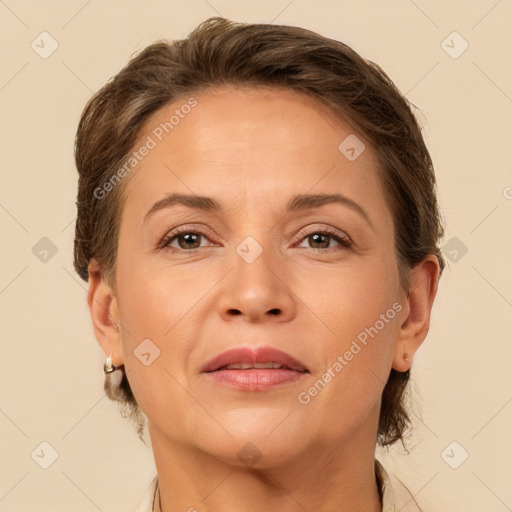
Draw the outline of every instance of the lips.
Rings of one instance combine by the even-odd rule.
[[[237,392],[258,392],[269,391],[273,389],[279,389],[283,386],[296,384],[306,376],[309,372],[305,365],[287,353],[268,347],[263,347],[252,349],[245,347],[239,347],[222,353],[207,363],[202,370],[202,374],[212,383]]]
[[[219,371],[241,371],[262,370],[271,371],[286,370],[301,373],[309,373],[308,369],[299,361],[288,354],[279,350],[269,347],[263,347],[255,349],[251,349],[244,347],[232,349],[222,353],[211,360],[203,367],[202,372],[209,373]]]

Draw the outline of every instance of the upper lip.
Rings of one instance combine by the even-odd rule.
[[[308,372],[308,369],[299,361],[285,352],[266,346],[253,349],[246,347],[239,347],[228,350],[220,354],[212,359],[203,367],[202,372],[210,372],[218,370],[225,366],[233,364],[277,363],[287,369],[294,370],[300,372]]]

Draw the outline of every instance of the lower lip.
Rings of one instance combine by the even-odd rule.
[[[216,383],[225,386],[245,391],[265,391],[280,385],[297,381],[308,373],[285,369],[255,369],[235,370],[221,370],[205,373]]]

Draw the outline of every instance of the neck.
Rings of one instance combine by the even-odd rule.
[[[332,442],[325,447],[318,446],[312,447],[305,453],[296,454],[285,463],[262,469],[254,469],[226,463],[196,449],[171,441],[151,425],[150,432],[159,482],[154,512],[196,511],[213,512],[233,512],[241,510],[248,512],[260,512],[270,510],[279,510],[285,512],[301,512],[305,510],[351,512],[381,512],[381,504],[374,469],[374,444],[366,443],[367,449],[363,450],[357,440],[351,440],[350,446],[332,450]]]

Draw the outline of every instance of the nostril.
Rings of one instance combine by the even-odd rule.
[[[276,308],[269,310],[269,313],[275,315],[279,314],[280,312],[280,310]]]

